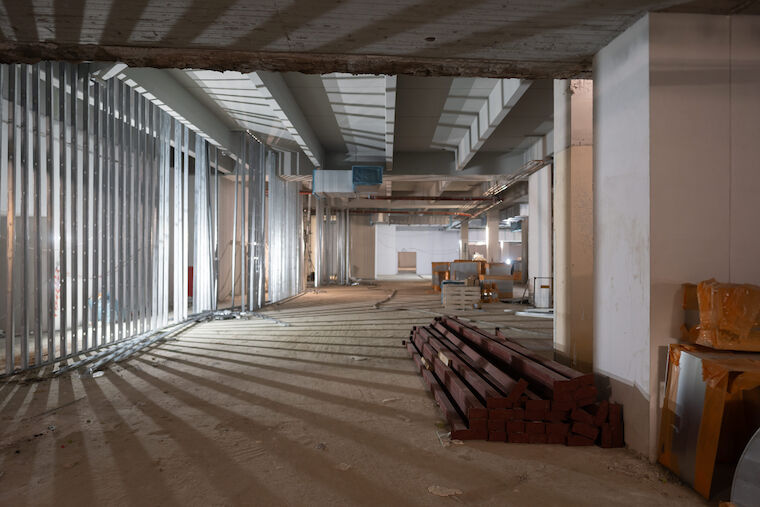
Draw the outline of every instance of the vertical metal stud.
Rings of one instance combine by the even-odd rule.
[[[14,368],[14,342],[15,334],[13,301],[14,297],[13,288],[14,254],[15,192],[14,193],[15,181],[14,174],[16,162],[16,153],[9,145],[10,130],[14,132],[13,137],[16,138],[16,131],[11,121],[15,124],[16,92],[16,65],[3,65],[0,71],[0,78],[2,82],[0,98],[0,177],[2,181],[0,189],[3,193],[0,199],[5,199],[6,222],[0,224],[3,231],[3,237],[4,241],[1,246],[4,259],[2,267],[2,283],[0,287],[4,300],[4,308],[6,315],[4,331],[5,341],[5,373],[10,374]]]
[[[101,145],[103,140],[101,132],[101,85],[95,81],[92,86],[93,106],[93,123],[92,127],[93,159],[92,171],[93,175],[93,191],[92,195],[93,207],[92,246],[92,277],[93,285],[90,299],[92,307],[89,312],[92,325],[92,346],[97,347],[101,345],[100,292],[101,285],[100,280],[102,262],[100,257],[102,238],[102,215],[101,211],[103,178]]]
[[[90,233],[91,212],[90,207],[90,189],[91,185],[90,170],[90,154],[89,150],[90,126],[89,118],[90,114],[89,100],[90,96],[90,78],[84,71],[81,75],[82,80],[81,87],[83,96],[82,119],[82,159],[83,165],[82,210],[82,300],[82,350],[88,350],[90,346],[90,324],[89,320],[90,312],[90,254],[91,250]]]
[[[70,191],[70,171],[68,167],[68,151],[67,147],[68,137],[67,123],[68,119],[68,102],[66,98],[66,92],[68,69],[68,65],[60,62],[58,79],[59,83],[58,95],[59,121],[59,177],[60,183],[59,206],[59,229],[60,233],[59,244],[60,272],[60,332],[59,337],[60,357],[65,357],[69,354],[67,349],[68,329],[68,259],[70,248],[69,244],[68,225],[70,221],[68,217],[68,202]]]
[[[45,66],[45,77],[46,81],[45,96],[45,108],[46,126],[44,134],[46,141],[46,172],[47,184],[46,229],[45,242],[47,253],[46,280],[47,284],[47,307],[48,311],[47,320],[47,359],[49,363],[55,359],[55,313],[56,309],[55,284],[55,258],[54,227],[56,222],[54,218],[55,211],[54,204],[55,188],[54,176],[53,157],[54,149],[53,144],[54,140],[53,133],[53,101],[54,97],[53,78],[53,65],[50,61]]]
[[[40,74],[39,72],[40,64],[32,65],[32,112],[33,118],[29,123],[34,126],[30,129],[31,136],[30,143],[33,158],[32,173],[29,177],[33,179],[33,184],[30,189],[33,194],[33,206],[35,239],[30,238],[30,247],[33,253],[34,271],[32,278],[32,289],[34,293],[34,333],[35,365],[40,365],[42,361],[42,329],[43,325],[42,314],[43,301],[42,280],[43,257],[42,248],[44,241],[42,230],[41,210],[42,192],[41,182],[42,178],[41,163],[41,136],[43,120],[41,106]]]
[[[189,274],[188,270],[189,266],[189,235],[188,231],[189,225],[189,146],[189,139],[190,133],[187,126],[183,126],[182,140],[183,152],[183,179],[182,198],[183,202],[182,209],[183,224],[182,233],[182,284],[181,288],[182,292],[182,312],[183,318],[187,318],[187,312],[189,289]]]

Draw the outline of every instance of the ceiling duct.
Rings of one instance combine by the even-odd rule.
[[[377,192],[382,184],[382,166],[353,166],[351,170],[313,170],[313,193],[322,197],[356,197],[362,194]]]

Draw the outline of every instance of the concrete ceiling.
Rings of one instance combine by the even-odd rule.
[[[179,1],[151,0],[41,0],[31,1],[1,0],[0,7],[0,59],[5,62],[27,62],[39,59],[122,61],[134,67],[196,68],[248,72],[259,70],[294,71],[323,74],[331,72],[536,78],[576,76],[588,71],[593,54],[648,10],[760,14],[760,5],[744,0],[411,0],[266,0],[191,0]]]

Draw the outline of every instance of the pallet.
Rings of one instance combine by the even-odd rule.
[[[481,291],[479,287],[475,286],[448,285],[444,285],[443,290],[443,306],[447,309],[455,309],[464,310],[470,308],[475,304],[479,303],[481,299]]]

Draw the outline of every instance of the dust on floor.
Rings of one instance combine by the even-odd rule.
[[[412,326],[426,324],[443,311],[438,298],[424,282],[311,290],[287,303],[266,308],[263,313],[278,320],[260,319],[217,321],[199,325],[177,338],[109,369],[99,378],[84,378],[75,373],[50,380],[16,379],[0,384],[0,504],[5,505],[408,505],[440,505],[442,501],[478,505],[702,505],[701,498],[659,468],[639,459],[627,450],[478,442],[444,445],[437,434],[446,432],[441,416],[402,344]],[[462,313],[485,327],[498,326],[527,346],[545,352],[551,348],[551,321],[505,313],[501,303]],[[395,297],[374,307],[397,288]]]

